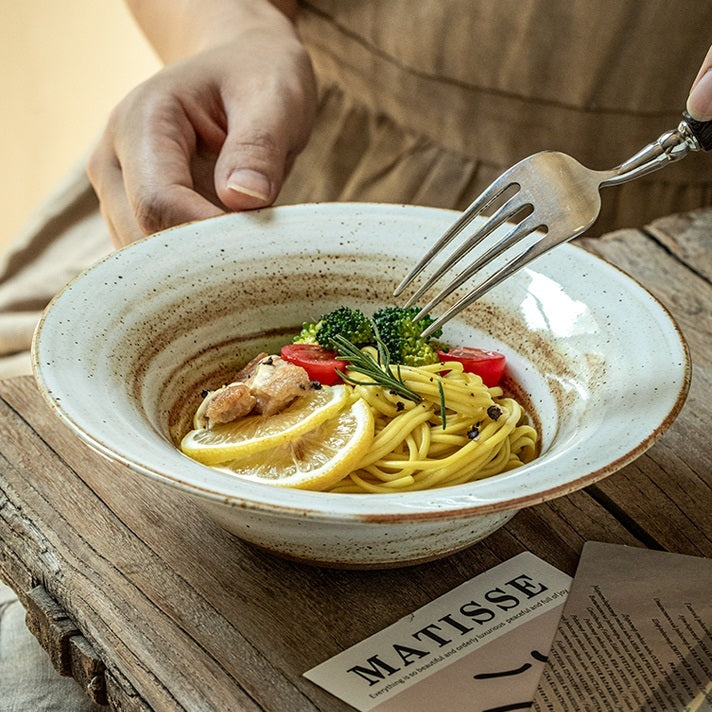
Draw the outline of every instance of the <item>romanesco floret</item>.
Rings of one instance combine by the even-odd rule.
[[[416,307],[405,308],[399,307],[385,307],[376,312],[373,316],[373,321],[376,325],[379,334],[390,354],[392,363],[413,366],[421,366],[436,363],[438,359],[436,350],[430,344],[430,338],[422,338],[420,334],[435,320],[428,315],[413,323],[413,320],[420,310]],[[433,333],[432,338],[438,338],[442,333],[442,328]]]
[[[300,333],[293,339],[293,343],[317,344],[316,335],[319,326],[319,322],[304,322]]]

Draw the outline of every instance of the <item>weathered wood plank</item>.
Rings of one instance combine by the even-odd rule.
[[[668,216],[658,219],[646,227],[644,232],[658,241],[668,249],[674,256],[707,281],[712,283],[712,209],[707,208]]]
[[[607,259],[634,277],[667,306],[678,323],[688,343],[693,369],[690,393],[681,413],[671,428],[651,450],[622,471],[591,488],[591,493],[650,545],[692,555],[712,556],[712,452],[709,447],[709,435],[712,415],[712,255],[710,236],[712,229],[712,209],[660,219],[643,231],[621,230],[599,238],[587,238],[579,241],[586,249]]]
[[[93,647],[83,635],[70,637],[69,644],[70,672],[72,676],[80,685],[90,699],[98,705],[107,705],[105,673],[105,665]]]
[[[26,470],[9,472],[15,486],[6,489],[11,498],[21,492],[18,509],[31,516],[36,528],[15,538],[9,535],[9,547],[20,552],[38,578],[46,579],[54,597],[60,600],[93,644],[101,638],[105,663],[130,672],[126,677],[141,694],[148,689],[153,695],[146,700],[157,708],[193,709],[194,695],[209,708],[219,708],[226,695],[243,709],[260,709],[213,657],[205,655],[200,645],[167,615],[161,615],[157,607],[167,603],[196,617],[198,628],[202,627],[205,604],[191,607],[190,590],[181,596],[181,584],[165,564],[110,512],[105,503],[96,500],[86,486],[26,425],[15,423],[14,434],[3,432],[3,450],[27,465]],[[172,679],[175,664],[166,651],[181,649],[181,662],[187,674],[182,678]],[[96,473],[106,462],[85,448],[87,457],[82,464]],[[117,490],[127,488],[125,473],[120,471],[107,474]],[[260,676],[280,680],[270,667],[254,665]],[[216,640],[222,640],[223,620],[212,621]],[[124,635],[124,616],[130,617],[135,627],[131,634]],[[291,687],[285,684],[280,691],[288,702],[293,695]],[[249,651],[235,649],[236,658],[250,659]],[[171,679],[170,691],[156,682]],[[166,521],[171,517],[170,500],[164,514]],[[146,592],[153,594],[155,601],[148,599]],[[149,516],[148,527],[155,525]]]
[[[136,692],[125,677],[117,670],[110,671],[108,669],[105,673],[106,694],[108,707],[114,712],[151,712],[152,709]]]
[[[62,675],[71,675],[72,669],[69,642],[71,637],[80,635],[80,631],[74,622],[69,618],[64,610],[47,592],[43,586],[36,586],[28,592],[24,601],[26,612],[26,623],[28,628],[38,640],[49,656],[56,670]]]
[[[41,579],[93,645],[106,666],[107,698],[116,709],[226,709],[224,700],[231,700],[232,709],[347,709],[301,676],[305,670],[378,630],[476,574],[527,548],[572,574],[583,542],[591,538],[635,544],[640,543],[585,492],[522,511],[504,528],[481,543],[448,559],[405,570],[359,572],[317,569],[281,560],[249,547],[215,526],[191,502],[96,455],[55,419],[28,378],[1,384],[0,435],[4,460],[0,464],[0,484],[8,503],[0,511],[0,539],[28,563],[36,579]],[[24,518],[33,523],[17,526]]]

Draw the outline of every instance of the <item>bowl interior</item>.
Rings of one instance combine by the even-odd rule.
[[[572,245],[561,246],[502,284],[447,325],[443,337],[448,343],[498,349],[508,356],[507,381],[529,405],[541,434],[541,456],[527,467],[479,482],[424,492],[373,496],[298,492],[242,481],[195,463],[177,451],[175,444],[188,427],[202,390],[223,384],[234,370],[260,350],[275,351],[298,331],[302,323],[343,304],[370,312],[392,303],[394,286],[457,214],[450,211],[408,206],[360,204],[323,204],[282,207],[226,216],[167,230],[112,254],[70,283],[49,305],[34,337],[33,360],[36,378],[51,406],[89,445],[138,471],[202,497],[253,507],[304,511],[323,518],[418,514],[476,508],[491,511],[514,509],[574,490],[612,472],[641,453],[665,430],[683,403],[689,383],[689,363],[683,338],[664,306],[618,269]],[[463,294],[459,290],[440,309]]]

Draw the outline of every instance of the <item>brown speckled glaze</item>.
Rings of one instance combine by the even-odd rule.
[[[471,545],[501,526],[523,507],[570,492],[609,474],[643,452],[664,432],[682,405],[689,385],[689,362],[684,341],[667,311],[641,287],[613,267],[572,246],[561,247],[477,303],[446,328],[445,341],[500,349],[508,355],[508,387],[529,404],[542,436],[541,456],[527,467],[483,481],[428,492],[387,495],[343,495],[303,492],[249,482],[200,466],[174,447],[188,428],[202,391],[230,380],[231,373],[260,350],[275,351],[297,331],[300,324],[344,303],[368,311],[393,302],[390,292],[428,245],[454,218],[450,211],[402,206],[345,204],[292,206],[227,216],[178,227],[134,244],[103,260],[71,283],[50,305],[37,331],[33,350],[36,378],[52,408],[97,450],[145,475],[188,494],[226,529],[254,544],[286,557],[323,565],[354,568],[400,566],[432,560]],[[651,377],[651,358],[664,364],[669,378],[663,384]]]

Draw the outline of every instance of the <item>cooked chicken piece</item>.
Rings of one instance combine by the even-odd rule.
[[[270,356],[261,360],[252,374],[245,382],[252,394],[257,399],[256,412],[266,415],[271,415],[284,409],[298,397],[308,391],[311,386],[311,382],[305,369],[301,367],[286,361],[277,356]]]
[[[250,413],[257,404],[257,400],[245,383],[235,382],[222,387],[209,396],[203,415],[207,420],[209,426],[230,422]]]
[[[196,429],[203,428],[231,422],[251,413],[271,415],[281,411],[311,388],[311,382],[305,370],[274,355],[268,355],[263,353],[251,361],[237,373],[235,381],[211,392],[206,392],[203,400],[195,414],[193,424]]]

